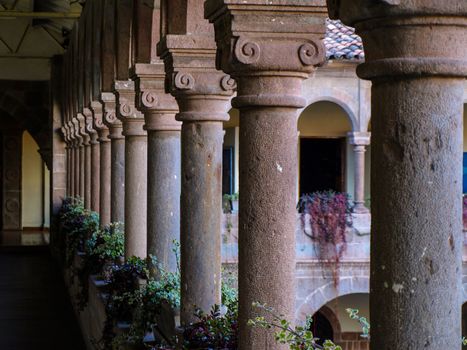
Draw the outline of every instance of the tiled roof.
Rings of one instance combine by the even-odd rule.
[[[361,38],[355,33],[355,29],[344,25],[341,21],[327,19],[327,26],[326,35],[324,41],[327,53],[326,54],[327,59],[364,60],[364,52]]]

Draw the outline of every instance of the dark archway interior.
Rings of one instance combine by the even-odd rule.
[[[311,325],[311,330],[315,338],[318,338],[317,343],[323,345],[324,340],[334,340],[334,334],[332,326],[329,320],[319,311],[313,315],[312,319],[313,321]]]

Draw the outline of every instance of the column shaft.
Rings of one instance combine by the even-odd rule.
[[[220,252],[221,239],[222,177],[222,159],[223,127],[222,122],[217,121],[213,122],[184,122],[182,126],[182,167],[181,200],[181,221],[182,287],[181,292],[182,302],[181,317],[185,324],[194,321],[193,311],[195,306],[207,311],[215,304],[220,304],[221,250]]]
[[[154,131],[148,130],[148,219],[147,244],[148,254],[156,256],[165,269],[176,272],[177,266],[175,255],[172,250],[174,240],[180,241],[180,224],[181,156],[180,131]]]
[[[239,322],[240,330],[239,349],[274,349],[283,348],[275,343],[272,334],[247,325],[248,320],[253,318],[257,311],[251,308],[254,301],[271,305],[287,319],[293,320],[295,305],[295,250],[296,196],[297,162],[298,156],[297,109],[305,102],[297,97],[288,101],[289,105],[281,106],[285,101],[277,94],[280,90],[276,84],[267,84],[267,78],[240,78],[238,96],[232,103],[240,108],[240,170],[239,255]],[[295,96],[300,96],[301,78],[290,79],[290,87],[282,85],[282,91],[296,92]],[[263,105],[264,101],[251,99],[258,85],[262,85],[263,90],[269,98],[268,106]]]
[[[128,118],[124,123],[125,147],[125,257],[137,256],[145,258],[147,253],[147,150],[147,135],[143,128],[144,120],[132,119]]]
[[[125,218],[124,214],[125,210],[125,155],[125,140],[121,133],[122,133],[122,125],[115,125],[110,128],[111,150],[111,222],[124,222]]]
[[[91,209],[91,184],[92,162],[92,152],[91,145],[88,141],[87,143],[84,147],[84,153],[85,158],[84,169],[84,200],[85,208],[87,209]]]
[[[355,175],[354,181],[355,191],[355,196],[354,200],[355,204],[354,210],[359,210],[365,206],[364,189],[365,177],[364,172],[365,174],[365,146],[359,145],[354,145]]]
[[[460,302],[462,230],[461,217],[462,169],[462,118],[463,80],[440,78],[421,78],[385,81],[373,83],[372,94],[372,128],[374,137],[372,147],[372,189],[371,284],[370,304],[372,329],[371,347],[375,349],[441,349],[460,349]]]
[[[75,197],[81,197],[82,195],[80,189],[80,176],[81,172],[80,167],[80,154],[81,156],[80,148],[82,148],[77,143],[75,150]]]
[[[91,142],[91,210],[92,210],[98,213],[100,212],[100,144],[97,140],[97,134],[93,134]]]
[[[100,173],[99,171],[100,177],[100,222],[101,228],[111,223],[111,153],[111,149],[110,140],[108,139],[109,131],[108,129],[103,129],[99,131],[99,140],[100,144],[99,148],[100,152],[99,161],[100,159]]]

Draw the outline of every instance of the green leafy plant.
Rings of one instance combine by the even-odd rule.
[[[108,293],[105,306],[106,312],[106,319],[101,341],[105,349],[112,349],[115,337],[114,326],[119,322],[125,322],[130,323],[133,318],[134,311],[141,302],[139,290],[141,287],[141,282],[148,279],[149,273],[148,265],[146,260],[136,257],[131,257],[123,264],[119,265],[117,264],[113,265],[110,271],[107,288]]]
[[[61,224],[60,229],[65,248],[65,267],[69,268],[72,264],[76,254],[79,251],[83,252],[85,243],[92,235],[99,230],[99,215],[96,213],[85,209],[82,200],[73,198],[67,198],[63,203],[59,215]]]
[[[82,258],[81,265],[75,268],[75,273],[79,281],[79,291],[77,297],[78,307],[82,310],[87,305],[89,289],[89,276],[95,274],[102,274],[105,266],[111,266],[118,263],[124,254],[124,237],[123,224],[119,223],[113,223],[101,230],[94,232],[91,237],[84,243],[84,250],[85,254]]]
[[[362,333],[361,337],[370,339],[370,324],[365,317],[359,315],[359,310],[357,309],[347,308],[346,311],[351,319],[354,320],[358,321],[362,329]]]
[[[292,326],[290,322],[280,315],[272,308],[260,303],[253,303],[253,307],[261,311],[263,315],[259,315],[248,321],[248,325],[260,328],[274,330],[274,337],[277,343],[288,345],[291,350],[314,350],[318,349],[329,350],[342,350],[342,348],[329,340],[324,340],[323,346],[318,344],[311,331],[311,317],[307,318],[306,326]]]

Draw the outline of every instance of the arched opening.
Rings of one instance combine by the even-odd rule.
[[[22,241],[22,245],[39,244],[44,244],[44,233],[47,233],[49,226],[49,200],[50,176],[49,171],[46,166],[39,153],[39,147],[36,142],[28,131],[24,131],[22,137],[22,183],[21,187],[22,205],[22,221],[21,225],[23,230]]]
[[[333,313],[334,319],[329,316],[333,312],[325,306],[314,314],[312,318],[311,330],[315,338],[317,338],[317,343],[323,346],[324,340],[328,340],[335,341],[335,336],[340,335],[339,333],[334,331],[334,328],[340,328],[338,322]],[[327,308],[328,312],[324,312]],[[330,323],[334,321],[334,324]]]
[[[319,101],[305,108],[298,119],[299,143],[299,178],[298,182],[299,194],[329,190],[353,193],[353,165],[350,161],[353,157],[347,142],[347,133],[352,130],[351,123],[347,114],[340,106],[332,102],[324,101]]]
[[[331,340],[342,347],[343,350],[364,349],[368,349],[369,343],[368,339],[362,337],[362,329],[360,323],[356,320],[350,318],[346,309],[358,309],[358,315],[364,317],[369,321],[369,294],[365,293],[354,293],[341,296],[329,302],[318,310],[313,316],[312,330],[315,337],[319,339],[319,344],[321,344],[327,339]]]

